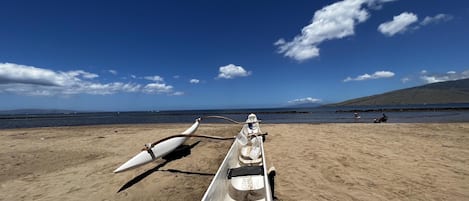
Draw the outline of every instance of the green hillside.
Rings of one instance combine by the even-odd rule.
[[[435,104],[458,103],[469,103],[469,79],[461,79],[461,80],[442,82],[434,83],[421,86],[398,90],[376,95],[353,99],[331,105],[336,106],[352,106],[375,105],[393,105],[416,104]]]

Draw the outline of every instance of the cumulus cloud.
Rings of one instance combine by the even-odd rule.
[[[241,66],[237,66],[233,64],[229,64],[229,65],[219,67],[219,73],[217,77],[218,78],[228,79],[232,79],[236,77],[245,77],[251,75],[252,73],[251,71],[247,71]]]
[[[416,14],[408,12],[404,12],[397,16],[394,16],[393,20],[383,23],[379,25],[378,30],[383,34],[388,36],[392,36],[398,33],[403,33],[409,30],[417,30],[424,26],[432,24],[437,24],[441,22],[445,22],[449,21],[453,19],[453,15],[445,14],[441,13],[434,16],[427,16],[417,24],[415,25],[416,22],[418,22],[418,18]]]
[[[143,92],[148,93],[167,93],[172,91],[173,87],[173,86],[165,84],[166,83],[149,83],[143,88]]]
[[[390,71],[376,71],[375,73],[371,74],[372,75],[365,73],[367,74],[360,75],[354,78],[350,77],[347,77],[347,78],[343,80],[343,82],[356,81],[361,81],[373,79],[389,78],[394,76],[396,74]]]
[[[164,82],[164,80],[161,76],[155,75],[153,76],[145,76],[144,79],[156,82]]]
[[[441,74],[427,74],[429,73],[425,72],[426,73],[421,75],[420,79],[426,83],[431,83],[449,81],[463,79],[469,78],[469,70],[465,70],[465,71],[459,73],[455,71],[448,71],[447,73]]]
[[[133,83],[114,82],[106,83],[102,83],[96,80],[99,76],[95,74],[81,70],[77,70],[64,72],[30,66],[11,63],[0,63],[0,93],[4,92],[24,95],[41,96],[66,95],[83,94],[89,94],[104,95],[125,92],[162,93],[170,94],[173,90],[173,86],[162,83],[163,78],[154,76],[150,76],[152,81],[158,81],[158,82],[147,84],[143,88],[141,84]]]
[[[298,61],[302,61],[319,56],[319,50],[318,45],[327,40],[340,39],[349,36],[354,35],[354,29],[357,24],[364,22],[369,18],[369,13],[366,7],[379,8],[383,3],[392,1],[394,0],[343,0],[324,7],[321,9],[315,12],[310,24],[302,28],[301,33],[302,34],[296,35],[292,41],[287,41],[282,38],[279,39],[273,44],[278,47],[278,53],[282,54],[287,57],[294,59]]]
[[[407,30],[409,26],[418,21],[418,17],[414,13],[404,12],[399,15],[395,16],[394,16],[392,21],[385,22],[379,25],[378,30],[378,31],[387,36],[392,36],[398,33],[402,33],[406,31]]]
[[[444,22],[449,21],[453,19],[453,17],[452,15],[440,13],[434,16],[429,16],[425,17],[423,21],[420,22],[420,25],[425,26],[431,24],[437,24],[441,22]]]
[[[62,86],[78,81],[82,79],[92,79],[98,77],[98,75],[80,70],[64,72],[57,72],[50,70],[46,69],[38,68],[31,66],[22,65],[11,63],[0,63],[0,84],[20,83],[23,84],[31,84],[47,86]]]
[[[195,79],[191,79],[188,81],[192,84],[198,84],[200,81],[201,80]]]
[[[307,98],[301,98],[288,101],[288,103],[293,104],[298,104],[315,103],[320,103],[321,101],[322,100],[310,97],[305,97]]]

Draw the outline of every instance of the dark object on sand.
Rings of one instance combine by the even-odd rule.
[[[388,118],[383,112],[383,116],[377,119],[374,119],[374,123],[383,123],[387,122]]]

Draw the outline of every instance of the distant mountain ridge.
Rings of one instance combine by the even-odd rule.
[[[73,113],[77,111],[69,110],[51,109],[17,109],[15,110],[4,110],[0,111],[1,116],[2,115],[11,114],[17,115],[32,114],[62,114]]]
[[[413,104],[417,105],[422,104],[438,104],[461,103],[469,103],[469,79],[463,79],[459,80],[434,83],[421,86],[403,89],[389,92],[381,94],[364,97],[353,99],[338,103],[332,104],[329,106],[355,106],[378,105],[406,105]]]

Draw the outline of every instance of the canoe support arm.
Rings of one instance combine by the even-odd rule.
[[[150,155],[154,156],[151,150],[154,146],[162,142],[173,138],[180,137],[187,137],[204,138],[218,140],[232,140],[236,138],[236,136],[232,137],[228,137],[212,136],[207,135],[189,134],[190,135],[182,134],[178,134],[176,135],[168,136],[168,137],[161,139],[153,143],[149,144],[145,144],[145,147],[141,150],[144,151],[149,151]],[[257,136],[261,136],[264,138],[269,133],[264,133],[260,134],[257,134]]]

